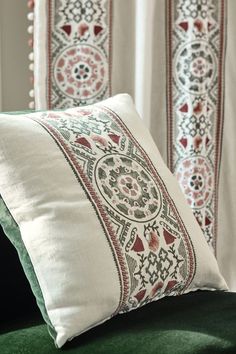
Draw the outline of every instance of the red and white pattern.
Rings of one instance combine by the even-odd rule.
[[[184,293],[191,283],[196,272],[196,261],[192,241],[180,216],[158,173],[148,156],[119,117],[112,111],[104,107],[88,107],[78,109],[72,113],[52,112],[42,113],[40,118],[32,118],[48,131],[63,152],[75,175],[85,191],[95,211],[114,256],[120,280],[120,299],[119,306],[116,312],[125,312],[167,295],[178,295]]]
[[[50,0],[46,1],[36,2],[35,13],[36,22],[35,39],[35,46],[36,58],[35,73],[36,79],[35,86],[36,109],[57,108],[62,108],[88,104],[107,98],[110,94],[110,78],[111,72],[110,47],[111,15],[111,0]],[[44,20],[43,17],[46,17],[46,22],[42,25]]]
[[[167,76],[168,86],[168,160],[170,168],[176,175],[187,200],[205,235],[207,242],[213,251],[216,247],[217,221],[217,201],[222,132],[223,116],[223,78],[225,35],[224,21],[225,11],[225,0],[178,0],[174,1],[168,0],[167,11],[168,55],[168,72]]]

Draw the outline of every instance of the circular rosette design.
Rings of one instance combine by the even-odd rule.
[[[208,43],[204,41],[193,41],[187,44],[182,47],[177,54],[175,61],[175,71],[176,79],[179,85],[186,91],[192,94],[198,95],[206,93],[208,91],[215,76],[217,67],[215,57]]]
[[[205,206],[211,197],[213,192],[213,188],[214,182],[213,177],[213,173],[212,169],[204,157],[197,156],[184,159],[179,164],[176,171],[176,175],[179,182],[182,190],[186,196],[188,204],[193,208],[199,209]]]
[[[99,50],[99,49],[93,46],[85,44],[79,44],[81,45],[72,46],[67,48],[62,52],[60,54],[56,60],[55,64],[54,75],[55,81],[59,89],[67,96],[74,99],[86,100],[96,97],[103,90],[106,85],[108,76],[106,64],[107,60]]]
[[[143,222],[151,220],[158,215],[161,207],[161,196],[158,188],[148,171],[142,167],[139,163],[132,159],[123,155],[107,155],[101,158],[97,163],[95,171],[95,177],[97,186],[101,194],[108,204],[120,214],[130,220]]]

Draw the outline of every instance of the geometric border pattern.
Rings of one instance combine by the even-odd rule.
[[[70,107],[94,103],[110,96],[111,70],[111,23],[112,1],[110,0],[48,0],[47,7],[48,20],[47,25],[47,107],[50,109]]]
[[[109,245],[118,271],[120,287],[120,301],[116,312],[125,312],[167,295],[178,295],[185,292],[188,288],[194,277],[196,269],[196,260],[194,248],[189,234],[181,217],[158,172],[149,157],[118,115],[108,108],[100,106],[77,108],[70,112],[48,112],[25,116],[40,124],[52,137],[61,150],[93,207]]]
[[[224,0],[167,0],[166,22],[167,26],[167,88],[168,134],[167,139],[168,163],[171,170],[176,176],[187,201],[203,231],[210,248],[216,252],[218,188],[223,126],[224,80],[225,23],[226,4]]]

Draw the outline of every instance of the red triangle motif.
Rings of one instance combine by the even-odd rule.
[[[95,27],[94,25],[94,34],[97,36],[103,29],[101,26],[96,25]]]
[[[87,139],[83,137],[76,139],[76,143],[80,144],[87,147],[87,148],[91,149],[91,146]]]
[[[183,147],[186,148],[187,146],[187,142],[188,144],[187,138],[182,137],[180,140],[179,140]]]
[[[212,23],[208,22],[208,31],[210,31],[212,27]]]
[[[182,22],[178,24],[180,25],[179,26],[186,32],[188,29],[188,22]]]
[[[61,27],[64,32],[69,36],[70,36],[71,32],[71,25],[65,25]]]
[[[144,251],[144,248],[143,243],[139,236],[137,234],[136,239],[132,248],[132,250],[134,250],[136,252],[140,252]]]
[[[156,295],[157,291],[163,287],[163,281],[162,283],[161,281],[157,283],[153,288],[151,292],[151,296],[154,297]]]
[[[186,103],[178,110],[184,113],[187,113],[188,111],[188,104]]]
[[[205,226],[207,226],[211,224],[211,220],[207,217],[205,217]]]
[[[134,296],[138,301],[139,302],[144,298],[146,291],[145,289],[140,291],[135,295]]]
[[[173,281],[169,281],[166,287],[165,291],[171,290],[177,283],[177,281],[175,280],[171,280]]]
[[[167,245],[168,245],[174,242],[175,241],[175,237],[171,234],[165,229],[164,228],[163,236],[164,234],[165,241]]]
[[[114,142],[114,143],[119,144],[120,136],[119,136],[115,134],[109,134],[110,139]]]

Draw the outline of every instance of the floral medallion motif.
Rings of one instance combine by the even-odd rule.
[[[213,175],[212,170],[207,161],[204,157],[196,156],[195,157],[187,158],[181,161],[179,165],[176,170],[176,175],[182,189],[187,199],[189,205],[194,209],[202,208],[208,203],[213,194],[214,184],[213,186],[214,179]]]
[[[96,167],[96,180],[97,186],[103,196],[112,208],[115,208],[117,212],[129,219],[143,222],[148,221],[156,217],[161,207],[161,195],[150,174],[139,164],[134,160],[124,155],[115,154],[106,156],[99,160]]]
[[[168,58],[167,73],[168,91],[168,158],[170,168],[177,177],[181,187],[191,208],[204,233],[206,240],[214,253],[216,249],[218,184],[221,149],[223,118],[223,102],[224,98],[223,89],[224,52],[225,46],[225,0],[167,0],[167,4]]]
[[[216,61],[214,55],[209,46],[205,41],[201,41],[197,40],[184,45],[176,56],[175,71],[176,78],[179,84],[183,90],[195,95],[200,95],[206,93],[210,87],[213,80],[216,74]]]
[[[89,99],[90,99],[96,96],[103,90],[107,80],[107,72],[106,61],[102,53],[95,47],[88,45],[80,44],[82,45],[73,46],[65,49],[59,56],[55,63],[54,76],[58,87],[65,95],[75,99],[79,96],[83,101]]]
[[[166,295],[177,295],[183,293],[193,279],[195,272],[195,256],[191,240],[184,225],[168,192],[150,159],[120,118],[115,113],[104,107],[95,106],[92,110],[90,107],[73,109],[72,113],[54,112],[41,113],[39,118],[31,117],[50,133],[64,154],[78,181],[95,211],[114,258],[119,276],[121,291],[120,304],[117,312],[125,312]]]
[[[45,92],[47,96],[46,101],[49,109],[70,107],[88,104],[107,98],[109,96],[110,84],[110,52],[111,0],[97,0],[93,1],[89,0],[49,0],[47,5],[48,23],[48,36],[46,44],[47,50],[47,85]]]

